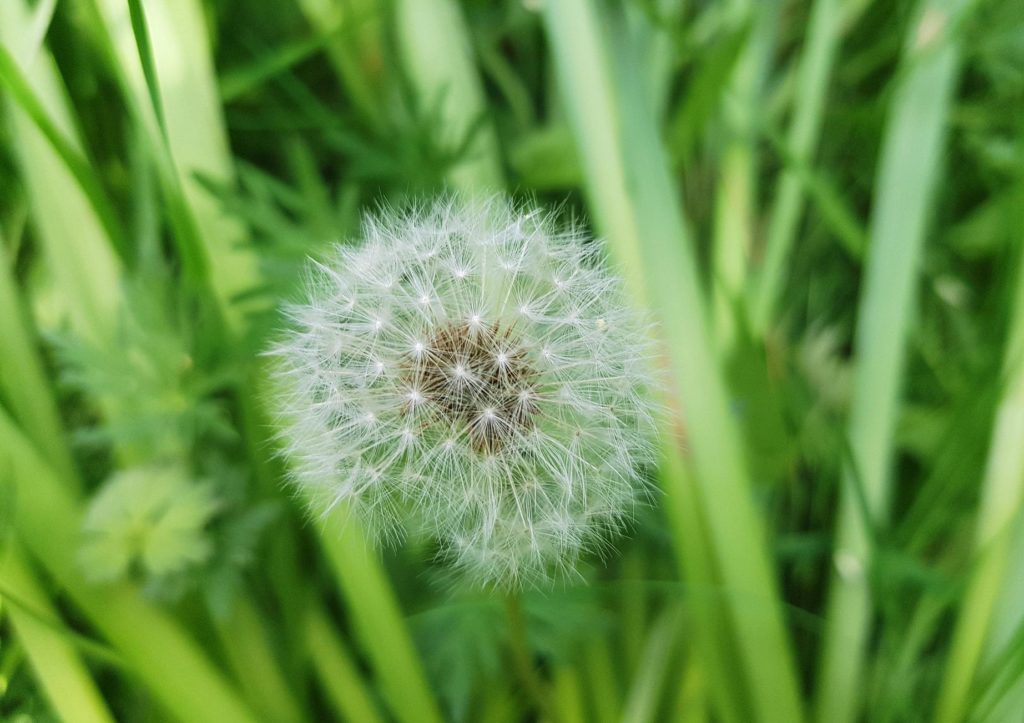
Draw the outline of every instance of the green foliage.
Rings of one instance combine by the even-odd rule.
[[[971,0],[938,23],[933,2],[808,0],[763,5],[757,0],[631,0],[623,2],[432,0],[427,18],[417,0],[301,0],[251,5],[237,0],[0,0],[0,605],[0,719],[44,721],[67,716],[55,702],[98,691],[92,717],[132,720],[534,720],[545,707],[592,720],[795,720],[817,700],[819,721],[1015,720],[1024,701],[1024,514],[1014,455],[1024,444],[1014,425],[1024,211],[1024,17],[1019,0]],[[382,560],[344,516],[310,519],[276,447],[263,351],[282,325],[279,304],[301,296],[302,268],[356,233],[361,213],[442,191],[505,187],[605,234],[643,302],[654,305],[666,349],[668,426],[655,510],[639,515],[625,553],[589,560],[581,583],[523,595],[525,633],[517,640],[501,599],[452,588],[425,546]],[[841,519],[869,512],[863,538],[850,545]],[[830,608],[829,598],[852,580],[856,604]],[[536,680],[523,679],[515,650],[525,649]]]

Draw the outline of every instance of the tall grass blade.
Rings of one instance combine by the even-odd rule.
[[[618,19],[583,0],[545,4],[545,23],[552,47],[561,90],[586,173],[586,185],[593,217],[607,237],[635,292],[648,301],[656,313],[671,365],[671,383],[679,396],[671,400],[674,409],[686,409],[693,468],[708,527],[711,555],[722,576],[730,623],[737,634],[739,674],[749,688],[755,720],[801,721],[803,715],[796,675],[781,612],[778,587],[766,547],[763,524],[754,505],[737,423],[731,414],[724,379],[714,350],[692,242],[687,232],[649,103],[643,95],[632,47],[624,44]],[[670,455],[679,455],[678,440],[667,441]],[[669,480],[668,495],[679,494],[678,482]],[[674,529],[677,540],[687,532]]]
[[[499,188],[503,183],[503,174],[499,158],[496,135],[486,115],[486,106],[480,81],[472,56],[472,48],[460,8],[454,0],[395,0],[396,29],[406,70],[416,91],[421,111],[437,113],[437,125],[444,132],[437,140],[444,149],[465,148],[464,156],[449,170],[448,177],[453,186],[471,192]]]
[[[872,617],[872,605],[868,571],[872,563],[871,529],[886,524],[890,497],[893,444],[906,347],[932,189],[938,181],[946,120],[959,66],[959,41],[950,31],[965,0],[927,0],[919,4],[904,50],[903,72],[891,102],[879,164],[869,236],[868,259],[859,304],[855,339],[856,363],[849,426],[852,461],[844,472],[834,556],[837,566],[831,582],[815,714],[819,723],[847,723],[856,719],[861,702],[862,669]],[[859,484],[866,502],[868,519],[862,515],[854,487]]]
[[[998,649],[989,642],[993,614],[1004,587],[1024,573],[1024,561],[1011,557],[1015,528],[1024,524],[1024,256],[1020,256],[1018,267],[1008,340],[1004,358],[1005,391],[998,408],[982,486],[981,499],[975,530],[975,561],[969,585],[962,601],[938,704],[936,720],[945,723],[961,720],[968,705],[970,691],[983,653],[988,649]]]

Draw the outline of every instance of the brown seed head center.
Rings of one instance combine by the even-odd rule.
[[[537,371],[531,363],[527,353],[511,328],[503,328],[496,324],[490,326],[459,324],[444,327],[434,334],[420,354],[411,359],[408,367],[411,384],[441,418],[450,423],[464,426],[477,452],[492,453],[501,449],[518,434],[530,428],[537,409]]]

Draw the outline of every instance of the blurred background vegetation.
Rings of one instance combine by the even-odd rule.
[[[1024,346],[1024,3],[1020,0],[287,0],[0,0],[0,718],[19,721],[598,721],[1021,721],[1024,708]],[[522,616],[508,615],[500,595],[450,587],[425,550],[373,551],[346,520],[310,517],[288,488],[265,410],[263,349],[281,324],[277,306],[296,296],[304,262],[356,233],[362,211],[448,189],[470,193],[511,192],[591,223],[660,323],[674,422],[665,432],[659,497],[613,554],[580,570],[585,581],[522,593]]]

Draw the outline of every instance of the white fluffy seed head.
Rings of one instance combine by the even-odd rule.
[[[576,232],[557,232],[540,212],[519,210],[502,200],[472,201],[451,197],[401,214],[385,212],[364,221],[362,244],[340,248],[310,273],[307,301],[290,309],[291,329],[272,352],[279,357],[277,404],[286,451],[293,463],[294,479],[315,501],[320,513],[344,503],[380,541],[397,541],[406,529],[425,529],[437,542],[444,557],[476,584],[515,587],[572,571],[580,554],[597,549],[622,525],[646,490],[640,468],[653,461],[654,407],[649,396],[652,349],[644,321],[627,305],[619,279],[601,264],[600,245]]]

